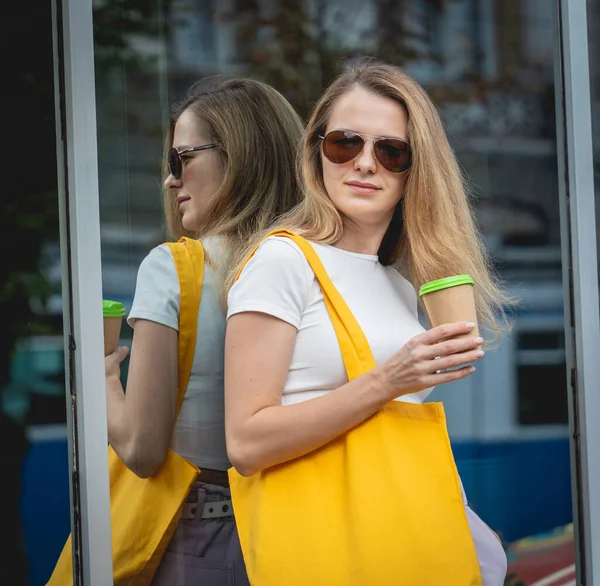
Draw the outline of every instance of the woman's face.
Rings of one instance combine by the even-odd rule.
[[[182,173],[180,179],[176,179],[170,174],[165,181],[165,186],[177,203],[183,227],[190,232],[197,230],[206,211],[209,201],[221,184],[223,179],[225,171],[218,148],[188,153],[182,155]],[[175,126],[172,146],[181,152],[186,149],[209,144],[211,141],[204,131],[196,116],[191,110],[187,108],[178,119]]]
[[[387,229],[395,208],[402,196],[407,174],[395,174],[383,168],[374,155],[373,137],[397,138],[407,142],[407,132],[408,118],[406,110],[396,102],[388,98],[375,95],[361,88],[355,88],[340,97],[333,106],[325,133],[335,130],[347,130],[369,136],[363,150],[355,159],[343,164],[336,164],[327,159],[321,151],[324,184],[329,197],[337,209],[345,216],[362,226],[383,227]]]

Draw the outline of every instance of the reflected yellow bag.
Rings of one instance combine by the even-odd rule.
[[[475,549],[468,525],[455,464],[446,427],[443,406],[439,403],[415,404],[392,401],[366,421],[330,443],[302,457],[267,469],[250,477],[242,477],[232,467],[229,471],[234,511],[251,586],[481,586],[482,581]],[[376,366],[368,343],[358,323],[334,286],[310,243],[292,232],[281,230],[270,234],[291,238],[301,248],[319,281],[338,338],[349,380],[353,379]]]
[[[197,467],[171,450],[159,470],[150,478],[142,479],[127,468],[113,450],[109,447],[110,510],[112,530],[113,564],[114,584],[118,586],[143,586],[150,584],[168,544],[177,526],[185,500],[200,471]],[[204,263],[204,251],[200,241],[183,238],[177,243],[167,243],[173,253],[180,283],[179,350],[178,391],[175,416],[179,414],[189,379],[195,350],[198,313],[202,290]],[[69,586],[73,585],[72,548],[70,535],[63,549],[47,586]]]

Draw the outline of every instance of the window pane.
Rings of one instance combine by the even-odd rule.
[[[168,107],[196,80],[214,73],[244,74],[264,81],[278,88],[305,118],[344,59],[369,54],[405,67],[429,92],[439,108],[454,147],[472,187],[477,216],[497,270],[520,303],[514,314],[514,328],[502,338],[499,350],[488,352],[474,378],[437,389],[431,397],[444,402],[455,456],[471,505],[501,536],[507,549],[516,550],[519,539],[544,532],[568,530],[572,520],[571,505],[557,163],[553,47],[554,21],[545,1],[485,0],[379,2],[335,1],[204,2],[180,0],[169,3],[147,3],[143,9],[131,1],[132,11],[110,12],[110,1],[96,12],[97,80],[104,293],[130,306],[139,262],[164,236],[160,194],[160,164]],[[108,30],[117,35],[124,45],[114,52]],[[566,555],[573,557],[573,544],[568,542]]]

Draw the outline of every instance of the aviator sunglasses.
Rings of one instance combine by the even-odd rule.
[[[181,179],[183,167],[182,155],[192,152],[202,151],[218,147],[218,145],[214,143],[204,145],[185,149],[179,151],[173,147],[169,149],[168,154],[168,161],[167,159],[169,173],[177,180]]]
[[[328,132],[325,136],[319,135],[323,142],[323,153],[328,160],[335,164],[343,164],[351,161],[361,154],[368,139],[372,140],[374,156],[384,169],[396,174],[405,173],[411,166],[412,158],[410,145],[401,139],[364,135],[346,130],[335,130]]]

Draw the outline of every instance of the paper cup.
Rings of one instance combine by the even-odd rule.
[[[104,355],[107,356],[115,351],[118,346],[119,342],[123,316],[125,316],[125,309],[122,303],[108,300],[103,300],[104,341]]]
[[[434,327],[444,324],[463,321],[477,323],[477,316],[474,295],[474,280],[468,275],[456,275],[449,277],[429,282],[420,287],[419,296],[423,301],[430,324]],[[479,330],[477,324],[470,333],[464,335],[456,336],[456,338],[473,337],[479,336]]]

